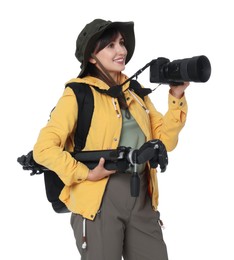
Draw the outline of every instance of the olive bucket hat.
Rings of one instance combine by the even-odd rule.
[[[126,59],[126,65],[131,58],[134,52],[135,47],[134,22],[113,22],[100,19],[96,19],[86,25],[83,29],[78,36],[76,43],[76,50],[75,55],[79,62],[81,62],[81,67],[80,65],[81,71],[78,77],[82,76],[87,66],[90,57],[94,47],[97,41],[106,30],[112,28],[117,28],[123,33],[125,40],[125,45],[128,53]]]

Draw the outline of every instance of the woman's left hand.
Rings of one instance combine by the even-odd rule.
[[[191,83],[187,82],[184,82],[183,84],[176,86],[170,85],[170,94],[179,99],[184,95],[185,88],[186,89],[189,85]]]

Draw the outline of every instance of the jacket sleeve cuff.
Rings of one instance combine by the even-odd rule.
[[[179,99],[173,96],[169,93],[169,100],[168,98],[169,106],[169,110],[173,116],[173,117],[175,120],[175,121],[183,123],[186,121],[187,111],[188,110],[187,103],[185,96],[183,94],[183,97]]]
[[[89,169],[85,164],[81,163],[80,162],[77,170],[77,173],[75,174],[75,178],[74,182],[76,183],[80,183],[86,180],[88,175]]]
[[[168,99],[169,105],[169,109],[176,110],[180,110],[186,113],[187,111],[187,102],[184,94],[180,99],[179,99],[175,97],[169,93],[169,101]]]

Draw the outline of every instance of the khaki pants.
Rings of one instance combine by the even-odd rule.
[[[159,213],[152,210],[150,199],[147,193],[147,185],[145,176],[141,174],[141,185],[139,197],[135,198],[130,196],[130,182],[131,174],[113,174],[110,179],[107,186],[100,211],[97,215],[94,221],[86,220],[86,226],[87,248],[82,250],[82,243],[83,217],[77,214],[72,214],[71,219],[71,225],[73,229],[78,249],[81,255],[81,260],[121,260],[123,255],[124,260],[168,260],[167,251],[166,246],[163,239],[161,227],[159,223],[160,217]]]

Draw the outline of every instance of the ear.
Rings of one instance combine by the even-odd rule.
[[[96,60],[94,58],[90,57],[89,60],[90,63],[95,64],[96,64]]]

